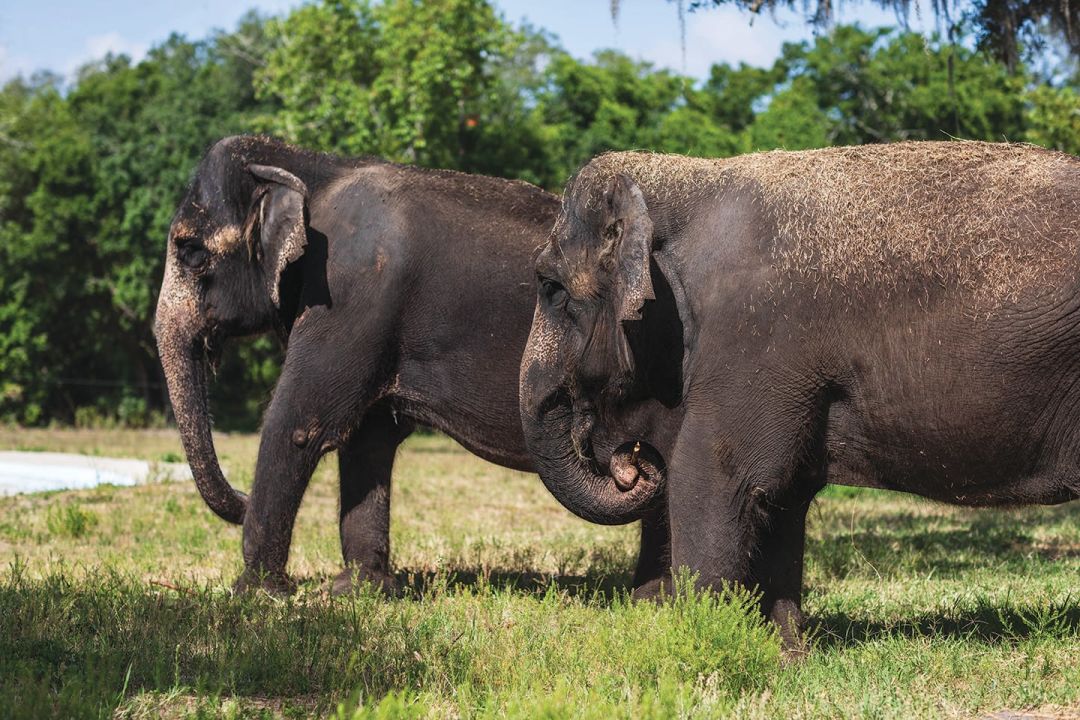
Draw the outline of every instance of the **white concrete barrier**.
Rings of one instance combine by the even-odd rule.
[[[35,492],[89,488],[104,484],[128,486],[142,483],[192,479],[187,464],[177,463],[151,462],[142,460],[110,458],[60,453],[0,451],[0,496]]]

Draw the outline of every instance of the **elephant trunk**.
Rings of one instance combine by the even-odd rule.
[[[169,282],[172,267],[167,269],[155,320],[155,335],[173,409],[184,449],[199,493],[213,512],[230,523],[242,524],[247,506],[247,496],[231,487],[222,473],[212,438],[208,408],[207,368],[203,333],[190,329],[195,323],[197,304],[179,284]]]
[[[625,524],[642,518],[662,492],[664,484],[662,461],[653,449],[638,443],[623,443],[612,453],[606,474],[598,474],[588,456],[588,439],[593,430],[592,412],[583,406],[576,419],[574,402],[561,391],[561,376],[557,365],[546,353],[545,328],[536,321],[525,354],[521,372],[520,409],[525,439],[537,471],[548,490],[569,510],[585,520],[608,525]]]
[[[536,468],[544,484],[562,505],[579,517],[592,522],[608,525],[625,524],[643,518],[663,489],[664,477],[654,451],[638,442],[621,444],[611,455],[606,475],[595,472],[590,461],[582,455],[573,439],[572,426],[572,409],[562,406],[539,415],[522,409],[526,443],[533,456]]]

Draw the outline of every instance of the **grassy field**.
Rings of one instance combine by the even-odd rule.
[[[329,581],[339,569],[334,458],[320,466],[302,507],[289,566],[302,588],[290,601],[230,596],[228,588],[240,569],[240,530],[213,518],[189,482],[0,498],[0,717],[42,716],[195,717],[758,717],[975,717],[1005,710],[1038,712],[1040,717],[1080,717],[1080,504],[1003,512],[955,509],[893,494],[830,487],[811,511],[806,584],[813,648],[805,662],[784,665],[774,633],[745,611],[745,598],[726,603],[687,594],[665,607],[627,602],[626,587],[636,548],[636,528],[603,528],[578,521],[558,506],[535,478],[483,463],[441,436],[410,438],[399,454],[393,498],[393,560],[409,593],[390,602],[368,593],[349,600],[328,597]],[[0,448],[67,451],[168,461],[181,458],[178,439],[170,432],[0,430]],[[234,484],[249,486],[258,438],[234,435],[217,438],[223,464]]]

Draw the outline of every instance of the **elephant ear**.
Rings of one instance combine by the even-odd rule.
[[[613,271],[613,300],[617,331],[617,343],[620,365],[625,372],[632,372],[634,367],[633,357],[622,322],[641,320],[641,311],[646,301],[655,299],[650,270],[650,259],[653,241],[653,224],[643,195],[639,187],[626,174],[617,174],[607,185],[604,195],[603,232],[604,242],[601,252],[602,257],[610,258]]]
[[[277,167],[253,164],[248,166],[248,171],[262,182],[254,192],[245,232],[251,257],[262,264],[269,294],[275,308],[280,307],[280,284],[282,275],[288,265],[300,259],[307,244],[307,236],[305,219],[307,187],[299,178],[285,170]]]

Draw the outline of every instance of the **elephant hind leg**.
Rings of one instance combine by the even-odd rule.
[[[396,418],[387,404],[383,403],[371,408],[360,425],[339,450],[340,511],[339,526],[344,568],[334,581],[332,591],[335,595],[353,592],[361,583],[368,582],[387,594],[396,594],[398,584],[390,570],[390,501],[392,468],[398,446],[414,430],[411,422],[403,418]]]

